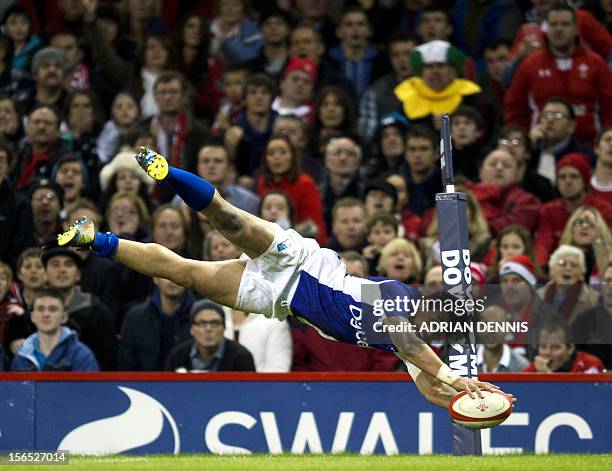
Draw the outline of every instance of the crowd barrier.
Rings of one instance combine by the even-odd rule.
[[[451,429],[448,412],[426,402],[405,373],[294,373],[284,374],[216,373],[187,374],[169,373],[0,373],[0,450],[67,450],[79,454],[209,452],[222,454],[351,452],[367,454],[423,453],[451,453]],[[481,432],[484,453],[535,452],[612,453],[612,374],[482,374],[481,379],[494,382],[518,398],[513,414],[503,425]]]

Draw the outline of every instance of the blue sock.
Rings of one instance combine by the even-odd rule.
[[[205,209],[211,202],[215,193],[215,188],[212,184],[198,176],[186,171],[173,167],[169,167],[169,174],[165,180],[187,204],[189,206],[197,211]]]
[[[97,233],[94,240],[92,244],[92,248],[94,252],[103,257],[107,257],[115,255],[118,247],[119,239],[115,234],[109,232],[107,233]]]

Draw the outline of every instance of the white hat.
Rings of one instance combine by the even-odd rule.
[[[114,156],[112,160],[102,168],[100,175],[100,183],[102,191],[106,191],[109,187],[110,183],[120,169],[128,169],[133,170],[140,179],[147,187],[147,191],[150,191],[155,182],[153,179],[147,177],[147,175],[135,159],[135,151],[128,149],[124,149]]]

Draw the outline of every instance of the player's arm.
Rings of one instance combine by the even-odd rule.
[[[489,383],[462,377],[455,373],[445,364],[440,359],[430,347],[409,329],[403,328],[401,329],[390,329],[389,334],[401,357],[408,361],[417,367],[423,372],[428,374],[458,391],[466,391],[472,398],[475,393],[480,395],[480,390],[495,391],[500,388]],[[400,316],[389,317],[384,320],[385,324],[395,325],[402,324],[409,321],[405,318]]]
[[[409,365],[408,371],[419,391],[431,404],[444,408],[448,408],[451,400],[454,396],[458,394],[456,390],[429,374],[423,373],[420,369],[413,365]]]

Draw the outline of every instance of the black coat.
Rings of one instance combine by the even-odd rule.
[[[118,369],[122,371],[162,371],[166,360],[162,353],[161,343],[162,337],[162,321],[160,312],[154,301],[150,298],[145,301],[132,307],[125,315],[121,331],[121,338],[119,344]],[[189,311],[195,297],[187,290],[185,299],[179,310],[173,317],[174,327],[173,348],[191,338],[190,331]]]
[[[255,371],[254,361],[251,353],[245,347],[234,341],[226,338],[225,341],[223,356],[219,363],[217,371]],[[174,348],[167,359],[165,366],[165,371],[174,371],[180,368],[184,368],[189,371],[192,370],[192,362],[190,356],[190,352],[194,342],[192,339]]]
[[[0,260],[4,261],[9,264],[14,268],[18,257],[23,250],[36,244],[33,227],[32,211],[28,200],[24,197],[12,191],[9,187],[6,179],[0,183]]]

